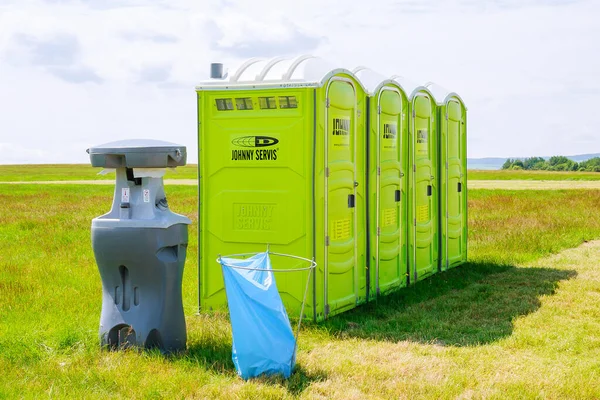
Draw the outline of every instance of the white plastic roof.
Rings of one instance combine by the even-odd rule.
[[[204,80],[195,89],[205,89],[274,87],[318,87],[323,85],[328,78],[338,73],[344,73],[355,77],[361,86],[371,95],[377,92],[382,85],[392,82],[400,86],[411,100],[418,91],[424,91],[430,94],[438,104],[444,104],[452,95],[462,100],[456,93],[450,92],[440,86],[430,82],[425,85],[420,85],[402,76],[395,75],[387,79],[382,75],[364,66],[358,67],[351,71],[343,68],[337,68],[322,58],[312,55],[302,55],[294,58],[278,57],[270,59],[258,58],[252,58],[245,61],[231,71],[225,72],[223,78]]]
[[[451,97],[455,97],[459,99],[461,103],[466,106],[464,102],[460,96],[456,93],[450,91],[440,85],[433,82],[429,82],[425,85],[434,96],[436,100],[438,105],[442,105],[447,103]]]
[[[352,70],[352,71],[358,80],[360,80],[363,85],[370,95],[372,95],[378,91],[380,87],[386,80],[385,76],[378,73],[364,66],[360,66]]]
[[[246,61],[232,71],[227,73],[220,79],[210,79],[202,82],[197,88],[205,88],[213,86],[221,87],[242,86],[269,86],[285,84],[292,84],[296,87],[321,86],[330,76],[340,72],[352,75],[351,71],[342,68],[338,68],[319,57],[308,55],[303,55],[292,59],[281,57],[270,59],[253,58]]]
[[[414,82],[402,76],[398,75],[395,75],[390,78],[403,88],[403,89],[408,96],[409,100],[412,100],[416,94],[420,91],[424,91],[428,93],[435,99],[435,95],[425,86]]]

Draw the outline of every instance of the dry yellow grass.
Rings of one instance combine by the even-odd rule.
[[[488,189],[515,190],[548,190],[595,189],[600,190],[600,180],[596,181],[575,180],[573,181],[566,180],[546,181],[542,180],[538,181],[534,180],[473,180],[468,182],[468,190]],[[19,185],[23,184],[48,185],[114,185],[114,180],[64,180],[62,181],[26,181],[0,182],[0,185]],[[193,186],[198,184],[197,179],[164,179],[165,185],[176,185]]]
[[[491,189],[514,190],[551,190],[574,189],[600,189],[600,180],[547,180],[468,180],[468,189]]]
[[[564,271],[570,279],[560,280],[552,292],[541,295],[538,300],[537,311],[526,315],[515,316],[511,321],[513,328],[512,334],[487,345],[451,346],[431,342],[363,340],[355,338],[339,339],[305,353],[300,361],[309,372],[326,371],[327,380],[311,385],[311,393],[330,394],[332,398],[545,398],[597,398],[600,394],[600,284],[600,241],[593,241],[576,248],[518,267],[523,271],[539,268]],[[511,271],[489,275],[485,280],[488,284],[507,278]],[[449,293],[435,300],[442,303],[445,297],[451,302]],[[513,283],[527,286],[526,280]]]

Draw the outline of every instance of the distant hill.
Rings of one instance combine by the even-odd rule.
[[[506,158],[467,158],[467,168],[472,169],[493,170],[500,169],[506,160]]]
[[[568,158],[574,161],[578,162],[585,161],[592,158],[596,157],[600,157],[600,153],[597,153],[593,154],[587,154],[571,156],[565,156]],[[544,157],[546,159],[550,157]]]
[[[467,168],[470,169],[496,170],[501,169],[506,159],[510,158],[515,159],[520,159],[522,160],[528,157],[506,157],[502,158],[496,157],[490,157],[486,158],[467,158]],[[587,154],[567,156],[566,157],[574,161],[579,162],[587,160],[596,157],[600,157],[600,153],[596,153],[592,154]],[[550,159],[550,156],[541,156],[545,159]]]

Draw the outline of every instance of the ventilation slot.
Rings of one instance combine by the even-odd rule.
[[[297,108],[297,101],[295,96],[280,96],[279,99],[279,105],[281,109],[296,108]]]
[[[119,268],[122,284],[122,311],[128,311],[130,307],[130,280],[128,268],[122,265]]]
[[[226,98],[222,99],[216,99],[216,105],[218,110],[221,111],[233,110],[233,103],[231,98]]]
[[[259,105],[261,109],[276,109],[277,107],[276,101],[275,97],[259,97]]]
[[[238,110],[252,110],[253,108],[252,98],[236,98],[236,106]]]

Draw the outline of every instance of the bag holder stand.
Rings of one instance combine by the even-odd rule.
[[[227,265],[223,263],[221,254],[218,255],[217,262],[222,266],[230,268],[256,271],[281,272],[296,272],[309,270],[308,274],[298,322],[296,330],[294,349],[292,353],[292,361],[296,353],[299,334],[307,295],[310,281],[313,271],[318,264],[312,259],[286,254],[278,253],[270,251],[270,246],[267,242],[267,247],[266,254],[281,257],[291,258],[303,261],[311,265],[307,267],[287,269],[277,269],[251,268]],[[237,257],[246,257],[261,254],[258,252],[252,252],[248,253],[240,253],[223,256],[228,258]]]

